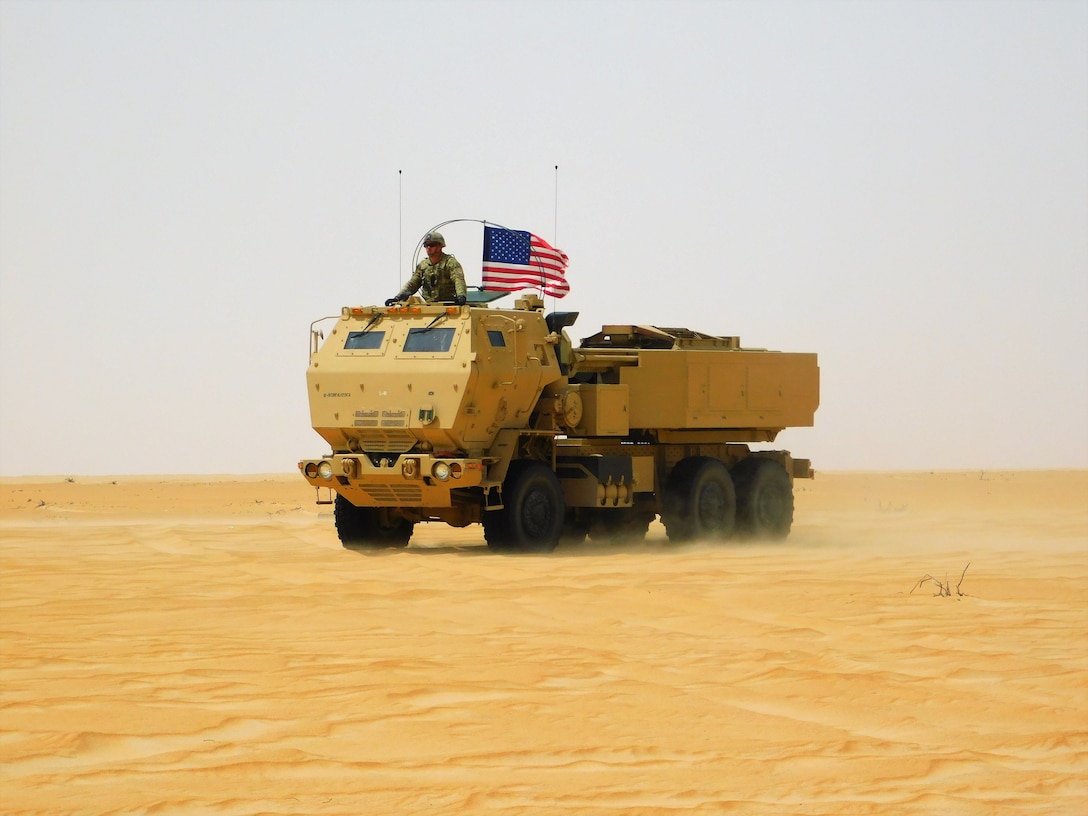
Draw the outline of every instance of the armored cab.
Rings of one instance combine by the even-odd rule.
[[[656,515],[664,522],[670,540],[726,539],[736,533],[785,537],[793,519],[792,479],[812,477],[811,464],[784,451],[750,449],[752,443],[770,443],[786,427],[812,425],[819,395],[817,356],[742,348],[738,338],[708,335],[685,329],[611,324],[574,347],[567,332],[577,313],[544,314],[543,303],[535,294],[518,298],[511,309],[493,307],[491,293],[475,293],[467,305],[429,304],[415,298],[387,307],[344,308],[324,343],[313,337],[307,381],[313,427],[331,447],[331,454],[298,463],[302,474],[318,490],[319,502],[334,503],[337,532],[346,547],[405,546],[416,523],[436,520],[458,527],[480,522],[490,548],[549,551],[561,538],[642,538]]]

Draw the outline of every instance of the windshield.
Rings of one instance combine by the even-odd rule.
[[[355,331],[349,333],[344,346],[345,350],[375,350],[381,348],[385,335],[385,331]]]
[[[412,328],[409,332],[404,344],[404,352],[448,352],[451,347],[455,332],[455,328]]]

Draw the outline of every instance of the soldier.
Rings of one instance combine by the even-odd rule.
[[[462,267],[454,256],[444,253],[445,241],[440,232],[429,232],[424,238],[423,245],[428,257],[419,263],[409,281],[396,296],[385,301],[387,307],[412,295],[422,286],[422,295],[427,302],[444,301],[464,305],[466,301],[466,286]]]

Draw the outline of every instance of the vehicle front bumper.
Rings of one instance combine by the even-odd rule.
[[[479,486],[484,481],[486,466],[482,459],[438,457],[424,452],[398,455],[380,455],[376,463],[365,454],[334,454],[315,460],[303,460],[298,463],[299,470],[305,479],[316,488],[327,488],[343,496],[359,507],[448,507],[454,503],[454,490]]]

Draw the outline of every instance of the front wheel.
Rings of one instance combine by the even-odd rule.
[[[554,473],[541,462],[512,462],[503,485],[503,510],[486,511],[484,517],[484,532],[488,547],[494,550],[528,552],[550,552],[557,546],[565,521],[565,504],[560,483]]]
[[[351,549],[402,548],[407,545],[414,528],[413,523],[394,514],[387,508],[358,507],[337,493],[334,506],[334,523],[343,547]]]

